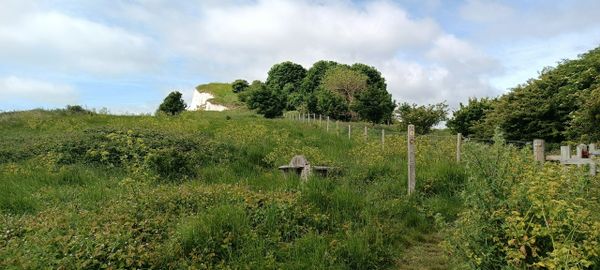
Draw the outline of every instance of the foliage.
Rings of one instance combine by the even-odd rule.
[[[385,142],[390,145],[384,149],[370,136],[369,141],[344,139],[309,125],[299,125],[283,120],[268,120],[247,111],[228,111],[229,121],[220,112],[183,112],[179,117],[66,114],[56,111],[34,111],[0,114],[0,150],[6,158],[0,162],[0,268],[42,269],[46,268],[87,269],[107,268],[202,269],[307,269],[373,269],[394,268],[400,254],[434,230],[433,218],[438,213],[446,213],[450,221],[454,215],[450,210],[460,206],[450,183],[461,183],[466,180],[458,172],[463,169],[452,161],[452,143],[446,140],[435,143],[426,139],[417,143],[423,151],[441,151],[437,159],[430,159],[420,152],[418,196],[407,197],[405,189],[406,175],[404,166],[397,166],[406,160],[406,142],[404,136],[390,136]],[[306,154],[315,165],[326,164],[340,168],[341,174],[331,178],[311,177],[305,184],[292,177],[285,177],[275,168],[288,162],[297,153]]]
[[[351,104],[354,100],[356,95],[367,89],[367,84],[368,76],[353,70],[346,66],[336,66],[327,71],[321,83],[322,88],[342,96],[346,100],[347,104]]]
[[[235,80],[231,85],[233,93],[240,93],[246,90],[249,86],[248,82],[246,80],[238,79],[239,80]]]
[[[276,64],[269,70],[267,79],[265,84],[274,91],[282,91],[286,85],[291,84],[291,85],[285,93],[288,94],[299,90],[302,81],[306,75],[306,71],[301,65],[291,62],[287,61],[282,63]]]
[[[449,229],[447,245],[449,251],[471,268],[484,269],[540,269],[587,269],[597,267],[600,262],[600,230],[599,215],[600,205],[597,196],[600,186],[595,179],[589,179],[585,172],[574,167],[570,169],[552,164],[541,165],[533,163],[528,152],[504,145],[502,140],[497,139],[496,143],[490,146],[467,144],[468,149],[466,158],[469,176],[463,196],[465,207],[455,224]]]
[[[600,86],[587,94],[582,92],[583,96],[582,100],[583,105],[581,105],[579,110],[573,113],[571,122],[569,127],[565,133],[566,133],[568,137],[586,143],[596,142],[600,141],[600,118]]]
[[[473,135],[477,137],[483,137],[483,128],[482,126],[487,115],[492,109],[492,105],[494,100],[486,98],[476,99],[478,98],[470,98],[467,105],[460,104],[460,108],[453,112],[453,117],[447,123],[447,127],[451,129],[453,132],[460,133],[464,136],[469,136]]]
[[[178,91],[174,91],[169,94],[160,105],[158,109],[158,111],[163,112],[170,115],[175,115],[180,113],[184,111],[187,106],[185,103],[182,98],[182,94]]]
[[[402,127],[406,127],[412,123],[415,127],[416,134],[426,134],[431,132],[432,127],[447,119],[447,110],[448,106],[444,103],[433,104],[429,105],[421,105],[419,106],[415,104],[411,105],[407,103],[403,103],[396,108],[396,113],[400,119]]]
[[[374,123],[390,122],[393,111],[396,106],[392,100],[391,94],[384,90],[375,87],[371,87],[356,96],[356,100],[351,105],[353,111],[355,111],[361,119]]]
[[[251,90],[246,100],[249,109],[256,109],[258,113],[263,115],[267,118],[273,118],[282,116],[284,110],[286,106],[285,95],[281,92],[284,90],[277,90],[268,86],[268,85],[260,83],[254,84],[251,86]]]
[[[558,143],[568,139],[575,140],[583,139],[590,140],[588,132],[596,133],[597,131],[582,127],[583,121],[593,120],[586,124],[590,127],[596,126],[593,119],[586,118],[587,102],[593,99],[592,92],[600,86],[600,48],[596,48],[584,54],[580,55],[578,59],[561,61],[555,68],[545,67],[536,79],[531,79],[525,83],[514,88],[508,93],[498,98],[493,105],[493,110],[486,114],[482,133],[491,136],[496,127],[500,127],[508,140],[523,140],[544,139],[548,142]]]

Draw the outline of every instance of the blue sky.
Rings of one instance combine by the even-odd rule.
[[[67,104],[81,104],[91,108],[106,108],[115,113],[152,113],[167,93],[173,90],[181,90],[188,99],[195,85],[215,81],[232,81],[238,78],[264,80],[270,65],[287,60],[298,62],[308,68],[317,60],[326,59],[347,63],[362,62],[377,67],[387,79],[388,89],[396,100],[423,104],[446,101],[453,107],[471,97],[496,96],[534,76],[545,66],[553,66],[561,59],[572,58],[600,45],[600,0],[548,1],[501,1],[467,0],[463,1],[417,0],[378,1],[322,0],[193,0],[185,1],[151,0],[142,1],[66,0],[33,1],[23,0],[0,0],[0,111],[63,107]]]

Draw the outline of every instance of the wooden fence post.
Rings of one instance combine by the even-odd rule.
[[[366,143],[368,140],[368,128],[366,125],[364,128],[364,139]]]
[[[351,125],[348,125],[348,139],[351,139]]]
[[[534,157],[535,161],[543,163],[545,162],[545,141],[542,139],[536,139],[533,141],[533,145]]]
[[[319,126],[322,126],[322,116],[320,113],[319,118]]]
[[[327,117],[327,118],[326,122],[327,120],[326,125],[326,131],[329,132],[329,125],[330,119],[328,115]]]
[[[408,147],[408,193],[409,195],[413,193],[415,189],[416,179],[416,172],[415,149],[415,128],[412,124],[408,126],[408,137],[407,139]]]
[[[339,120],[336,120],[336,135],[339,136],[340,135],[339,124]]]
[[[386,149],[385,148],[385,129],[382,129],[381,132],[381,140],[382,150]]]
[[[461,133],[457,133],[456,153],[456,162],[459,163],[461,162],[461,151],[462,139],[462,135]]]
[[[565,161],[571,158],[571,150],[570,146],[566,145],[568,146],[561,146],[561,163],[565,163]]]

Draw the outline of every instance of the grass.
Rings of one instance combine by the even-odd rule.
[[[89,115],[42,111],[32,111],[0,114],[0,268],[159,268],[346,269],[393,269],[415,247],[437,231],[434,218],[439,212],[448,220],[453,220],[463,205],[458,195],[466,178],[463,167],[453,162],[453,138],[437,141],[426,139],[419,141],[417,195],[408,197],[406,193],[406,143],[404,134],[393,134],[394,127],[386,127],[389,131],[385,148],[381,148],[378,132],[369,133],[367,142],[358,131],[351,140],[332,126],[328,133],[318,123],[306,124],[284,119],[268,120],[249,112],[233,110],[225,112],[188,112],[176,117]],[[304,154],[313,163],[341,167],[341,175],[330,178],[312,177],[304,184],[296,177],[284,177],[276,167],[287,163],[295,154]],[[225,85],[210,84],[210,88],[225,92]],[[357,130],[365,124],[353,123]],[[435,152],[435,158],[426,155]]]
[[[210,93],[215,97],[209,101],[215,104],[223,105],[229,108],[237,108],[242,105],[238,98],[236,94],[232,92],[231,84],[223,83],[208,83],[210,84],[205,84],[197,86],[196,91]]]

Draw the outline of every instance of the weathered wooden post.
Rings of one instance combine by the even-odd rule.
[[[534,159],[535,161],[543,163],[545,162],[545,141],[542,139],[536,139],[533,141],[533,145]]]
[[[412,124],[408,126],[408,137],[407,139],[408,147],[408,193],[409,195],[413,193],[415,189],[416,179],[416,172],[415,149],[415,128]]]
[[[382,150],[386,149],[385,148],[385,129],[382,129],[381,132],[381,140]]]
[[[364,128],[364,139],[366,143],[368,140],[368,128],[366,125]]]
[[[563,164],[568,160],[571,158],[571,149],[569,145],[565,146],[561,146],[561,153],[560,162]]]
[[[320,113],[319,118],[319,126],[322,126],[322,116]]]
[[[462,135],[461,133],[457,133],[456,153],[456,162],[459,163],[461,162],[461,151],[462,139]]]
[[[351,139],[351,125],[348,125],[348,139]]]
[[[326,131],[329,132],[329,127],[330,119],[328,115],[327,117],[327,118],[326,122],[327,120],[326,125]]]

